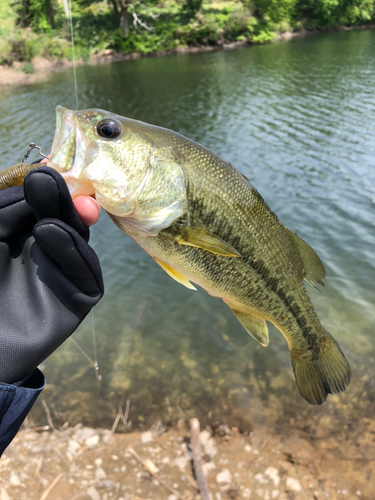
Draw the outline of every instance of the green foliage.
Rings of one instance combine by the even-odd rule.
[[[190,13],[195,16],[201,9],[202,7],[203,0],[185,0],[184,8]]]
[[[374,19],[375,7],[375,0],[361,0],[356,2],[351,2],[347,5],[343,15],[341,19],[341,23],[347,25],[355,25],[361,23],[370,22]]]
[[[133,27],[131,13],[133,9],[128,9],[129,33],[125,38],[119,27],[119,18],[115,13],[111,0],[72,0],[72,10],[76,59],[88,60],[92,54],[110,50],[126,53],[136,52],[145,55],[160,51],[170,50],[178,47],[214,45],[237,41],[261,44],[271,42],[279,32],[304,29],[324,29],[336,26],[351,26],[375,21],[375,0],[217,0],[213,3],[207,3],[214,0],[169,0],[144,0],[134,3],[134,11],[142,22],[153,29],[147,30],[138,24],[137,29]],[[0,0],[0,64],[11,64],[16,61],[25,62],[26,71],[31,71],[29,64],[37,54],[47,58],[72,59],[69,24],[60,0]]]
[[[295,18],[296,12],[296,7],[298,3],[298,0],[253,0],[251,4],[254,10],[254,15],[263,21],[268,22],[275,24],[285,21],[291,22]]]
[[[10,64],[16,61],[24,62],[30,62],[36,56],[38,52],[37,47],[37,37],[31,32],[21,32],[19,31],[12,34],[8,41],[9,43],[9,62]]]
[[[49,59],[62,59],[65,55],[65,48],[69,43],[64,40],[49,36],[44,38],[42,47],[41,48],[41,55]]]
[[[263,29],[265,30],[261,30],[256,34],[252,35],[250,38],[251,42],[255,44],[263,44],[271,42],[275,37],[276,33],[268,30],[269,29]]]
[[[310,29],[322,29],[340,25],[353,25],[361,23],[370,22],[375,19],[375,0],[306,0],[303,2],[299,2],[298,15],[300,19],[305,19],[305,28]]]
[[[247,35],[248,37],[248,26],[251,22],[252,16],[251,12],[247,9],[241,9],[233,11],[229,15],[227,21],[224,27],[224,35],[226,40],[232,41],[236,41],[240,36],[243,41]]]
[[[28,62],[23,65],[23,69],[24,73],[29,74],[35,73],[34,72],[34,67],[32,63]]]
[[[56,0],[15,0],[13,4],[17,15],[17,24],[23,28],[31,27],[36,32],[45,32],[50,33],[56,26],[56,21],[55,19],[58,15],[60,9]]]

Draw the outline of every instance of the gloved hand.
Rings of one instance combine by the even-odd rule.
[[[93,249],[88,245],[89,229],[82,222],[75,208],[64,180],[57,172],[47,167],[40,167],[28,173],[24,180],[24,185],[0,191],[0,382],[18,385],[30,375],[34,369],[73,333],[91,309],[101,298],[104,292],[103,281],[99,261]]]

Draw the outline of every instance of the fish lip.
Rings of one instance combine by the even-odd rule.
[[[72,113],[70,110],[60,105],[56,106],[56,128],[54,137],[52,145],[52,151],[58,148],[65,141],[73,127],[73,121],[74,121]]]
[[[51,157],[53,157],[54,153],[60,149],[68,138],[72,132],[75,125],[74,113],[70,110],[64,106],[58,105],[55,110],[56,116],[56,127],[54,136],[51,148]],[[53,166],[59,170],[65,170],[57,163],[53,162]],[[73,162],[73,165],[75,160],[76,149],[75,147]]]
[[[56,129],[51,151],[51,155],[47,165],[55,169],[61,174],[68,186],[70,193],[73,198],[80,195],[92,195],[96,192],[93,184],[82,173],[87,166],[94,160],[98,153],[98,149],[95,143],[87,137],[82,123],[81,114],[59,105],[56,108]]]

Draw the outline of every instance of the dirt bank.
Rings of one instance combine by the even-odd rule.
[[[7,66],[0,66],[0,86],[21,85],[33,83],[47,79],[52,72],[60,71],[73,66],[73,62],[66,60],[51,60],[39,57],[32,60],[32,64],[35,71],[31,74],[27,74],[23,71],[24,63],[16,62],[11,67]],[[93,55],[88,62],[80,61],[76,62],[76,66],[101,64],[138,59],[142,57],[156,57],[180,54],[204,52],[210,52],[222,50],[228,50],[249,45],[247,41],[240,41],[214,46],[205,46],[178,48],[174,50],[156,52],[145,56],[138,53],[122,54],[124,53],[114,53],[110,50],[106,50],[99,54]],[[310,31],[308,32],[287,32],[278,34],[274,40],[274,42],[317,33]]]
[[[36,431],[32,429],[21,430],[0,461],[0,496],[1,500],[162,500],[191,500],[200,498],[194,477],[190,439],[190,430],[185,422],[179,421],[177,428],[166,429],[159,421],[150,431],[125,434],[113,434],[108,430],[87,428],[80,425],[58,431]],[[221,425],[214,434],[208,427],[200,435],[203,452],[203,469],[207,478],[209,490],[214,500],[272,500],[371,499],[373,491],[374,462],[347,459],[347,451],[343,449],[340,456],[333,455],[329,441],[312,442],[298,430],[293,437],[267,434],[267,429],[259,428],[250,433],[239,433],[237,428]],[[136,453],[157,476],[152,477],[143,465],[137,459]],[[129,445],[135,452],[129,451]]]
[[[7,66],[0,66],[0,86],[19,85],[34,83],[48,78],[52,72],[60,71],[73,66],[73,62],[66,60],[51,60],[39,57],[34,59],[32,63],[34,70],[32,74],[27,74],[23,71],[24,63],[16,62],[11,67]],[[114,53],[108,50],[96,55],[92,56],[89,61],[77,61],[76,66],[101,64],[139,59],[142,57],[155,57],[188,53],[209,52],[220,50],[228,50],[247,45],[246,42],[235,42],[219,46],[195,47],[180,48],[172,51],[163,51],[157,52],[144,56],[138,53],[122,54],[124,53]]]

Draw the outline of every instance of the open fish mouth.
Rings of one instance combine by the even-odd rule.
[[[56,128],[50,158],[47,165],[60,172],[67,184],[72,197],[74,198],[80,195],[91,195],[96,192],[91,182],[86,179],[83,171],[96,157],[98,153],[98,148],[94,141],[90,140],[80,124],[79,113],[70,110],[60,105],[56,109]]]
[[[74,126],[74,117],[73,112],[65,108],[59,104],[56,108],[56,128],[54,137],[52,145],[52,151],[59,149],[65,142],[70,134]]]

